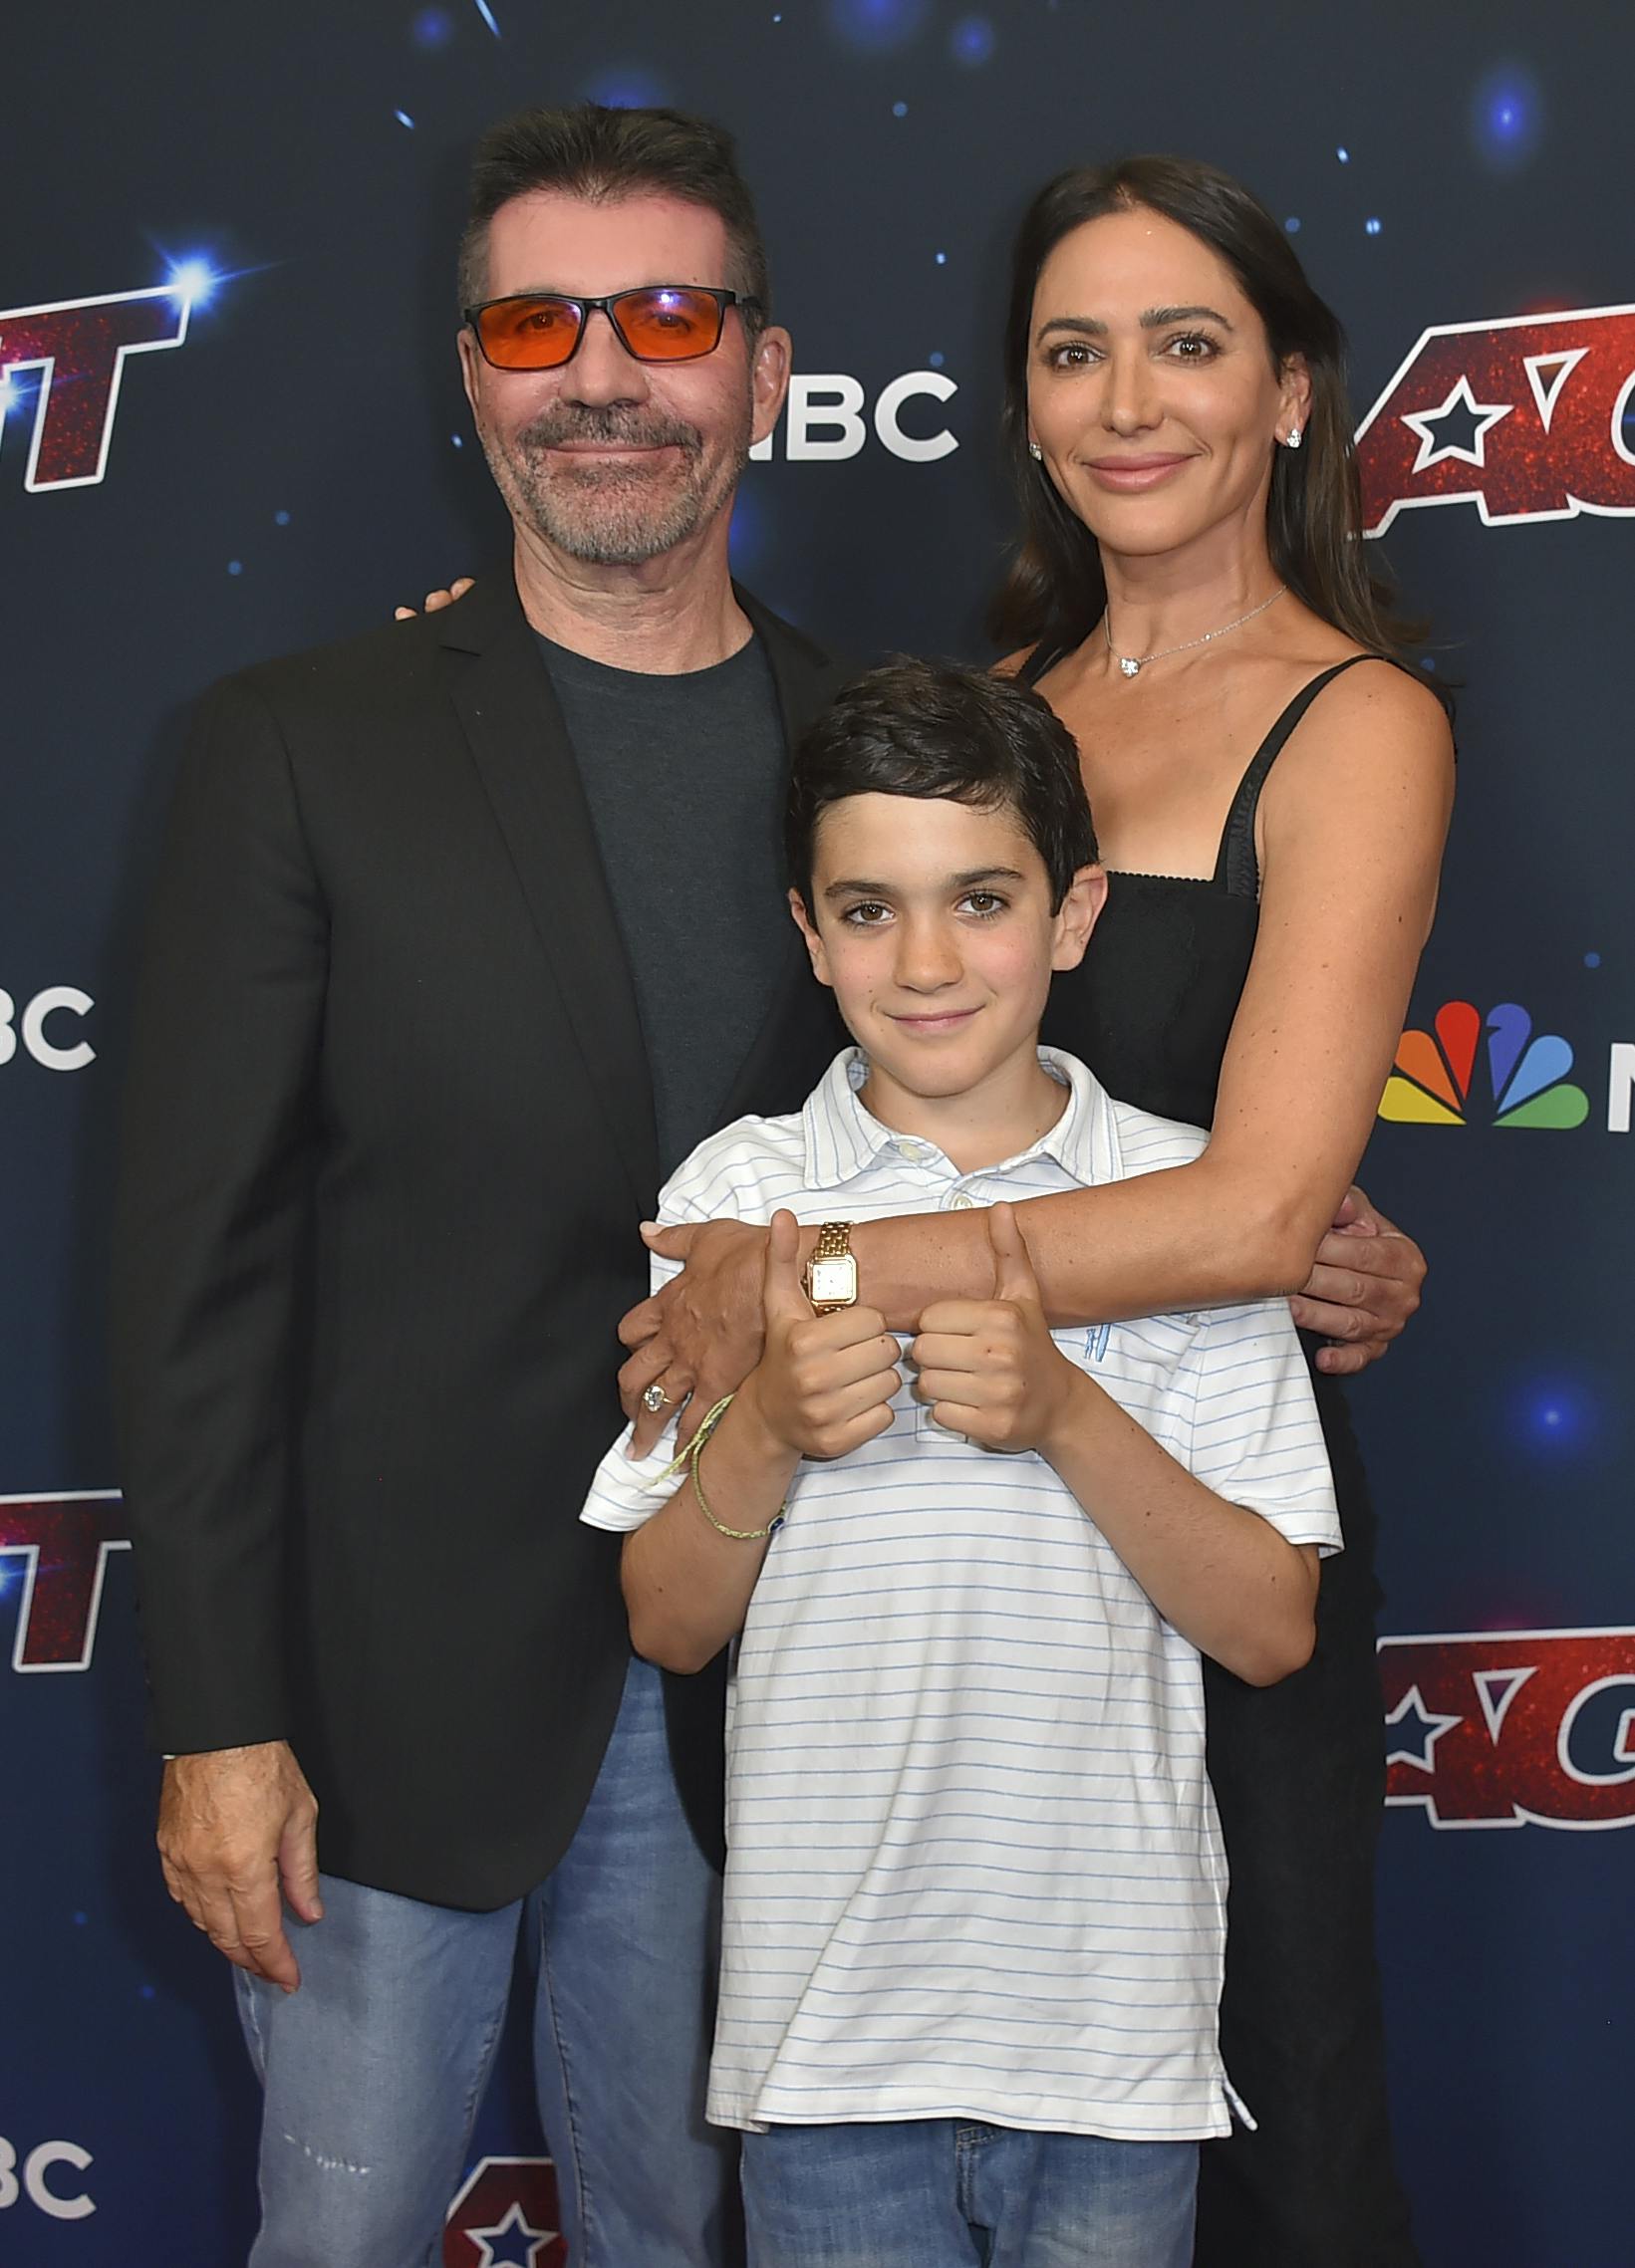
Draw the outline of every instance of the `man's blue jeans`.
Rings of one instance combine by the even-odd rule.
[[[1123,2142],[1073,2135],[1032,2133],[968,2121],[936,2120],[804,2127],[786,2126],[743,2138],[743,2186],[751,2268],[1190,2268],[1200,2146],[1195,2142]]]
[[[303,1982],[293,1996],[238,1971],[241,2017],[266,2098],[259,2169],[263,2217],[250,2268],[437,2268],[445,2211],[464,2171],[474,2119],[494,2058],[523,1932],[539,1955],[534,2055],[541,2117],[554,2161],[572,2268],[720,2268],[734,2258],[734,2141],[702,2119],[718,1929],[718,1884],[685,1823],[670,1766],[660,1673],[636,1659],[591,1802],[565,1858],[536,1892],[491,1914],[442,1908],[324,1877],[325,1918],[296,1935]]]

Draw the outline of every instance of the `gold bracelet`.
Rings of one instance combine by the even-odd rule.
[[[687,1446],[678,1453],[660,1477],[661,1481],[673,1478],[684,1464],[688,1469],[692,1490],[699,1509],[710,1526],[720,1534],[733,1540],[763,1540],[769,1538],[783,1522],[786,1507],[780,1504],[778,1513],[767,1527],[751,1531],[736,1530],[718,1521],[709,1509],[698,1475],[699,1458],[704,1447],[735,1396],[730,1392],[719,1399],[704,1416]]]
[[[691,1441],[675,1456],[659,1477],[660,1482],[669,1481],[684,1467],[692,1464],[735,1396],[733,1392],[728,1392],[708,1411],[700,1422]]]
[[[701,1483],[697,1450],[700,1444],[695,1440],[690,1461],[690,1478],[692,1490],[698,1508],[707,1522],[718,1534],[735,1541],[768,1540],[784,1522],[786,1506],[780,1503],[778,1511],[770,1523],[761,1529],[748,1531],[733,1528],[719,1521],[710,1510]]]

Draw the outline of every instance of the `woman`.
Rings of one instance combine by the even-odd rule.
[[[1061,981],[1045,1030],[1129,1102],[1215,1129],[1204,1156],[1182,1169],[1027,1204],[1026,1234],[1056,1322],[1087,1322],[1308,1287],[1297,1320],[1380,1348],[1414,1303],[1419,1255],[1348,1186],[1373,1121],[1430,921],[1452,794],[1453,752],[1443,708],[1397,661],[1405,640],[1367,576],[1338,332],[1271,216],[1229,178],[1198,163],[1140,159],[1061,175],[1037,196],[1017,238],[1006,350],[1006,428],[1020,485],[1025,541],[997,619],[1026,647],[1009,659],[1074,729],[1113,886],[1086,969]],[[1389,2153],[1372,1931],[1372,1867],[1382,1791],[1382,1743],[1373,1640],[1372,1513],[1334,1377],[1317,1378],[1348,1547],[1324,1572],[1315,1659],[1285,1685],[1261,1693],[1212,1672],[1209,1748],[1234,1886],[1223,2034],[1226,2066],[1259,2126],[1206,2151],[1197,2259],[1209,2268],[1403,2268],[1415,2258]],[[654,1237],[686,1270],[627,1321],[626,1406],[656,1382],[672,1403],[695,1386],[703,1407],[755,1360],[762,1233],[723,1223]],[[865,1299],[907,1330],[932,1297],[990,1290],[991,1265],[981,1216],[956,1213],[866,1224],[852,1238]],[[1319,1375],[1356,1366],[1353,1349],[1318,1354]]]

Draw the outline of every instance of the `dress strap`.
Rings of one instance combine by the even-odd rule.
[[[1041,639],[1034,646],[1025,660],[1013,674],[1012,681],[1031,690],[1043,675],[1063,657],[1066,648]]]
[[[1273,762],[1318,695],[1333,679],[1362,662],[1387,657],[1361,653],[1333,665],[1316,675],[1292,697],[1259,744],[1239,785],[1226,821],[1213,881],[1232,895],[1253,898],[1258,896],[1259,873],[1254,841],[1254,821],[1262,787]]]

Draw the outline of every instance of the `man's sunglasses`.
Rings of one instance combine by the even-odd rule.
[[[758,301],[728,289],[687,286],[650,286],[601,297],[575,297],[535,293],[498,299],[463,310],[485,360],[496,369],[532,371],[562,367],[572,360],[582,341],[591,312],[603,310],[627,353],[641,362],[674,363],[705,357],[719,345],[727,307],[758,311]]]

